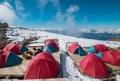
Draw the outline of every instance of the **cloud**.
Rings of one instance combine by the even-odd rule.
[[[72,13],[78,12],[80,8],[78,7],[80,6],[74,5],[70,6],[69,7],[69,8],[65,10],[67,12],[63,13],[59,11],[57,11],[55,16],[55,20],[62,22],[65,20],[68,20],[66,21],[71,23],[71,24],[75,22],[75,17],[76,15]]]
[[[66,24],[70,27],[75,27],[75,17],[76,15],[72,13],[78,12],[80,8],[78,7],[80,6],[74,5],[71,6],[70,5],[68,9],[66,9],[66,15],[67,23]]]
[[[58,11],[55,16],[56,21],[61,22],[63,22],[65,18],[65,14],[61,13],[63,12]]]
[[[9,24],[13,24],[15,20],[16,18],[17,20],[17,18],[16,14],[11,5],[7,2],[4,2],[0,4],[0,20],[4,22],[8,22]]]
[[[43,8],[48,4],[49,0],[38,0],[38,7],[40,7],[42,9]]]
[[[21,17],[24,18],[31,15],[29,14],[31,13],[25,12],[25,9],[21,1],[19,0],[15,0],[15,3],[14,1],[16,8],[16,10]]]
[[[66,25],[70,28],[75,27],[75,21],[74,16],[70,15],[68,17],[67,15],[67,20]]]
[[[59,0],[50,0],[51,3],[53,3],[54,7],[58,8],[56,9],[59,10],[60,9],[60,5]]]
[[[70,6],[66,11],[68,14],[71,14],[75,12],[79,11],[80,7],[79,9],[79,6],[75,5]]]
[[[66,22],[67,34],[73,36],[74,36],[78,35],[79,37],[79,30],[77,29],[76,28],[77,25],[76,24],[75,16],[76,16],[74,13],[79,11],[80,8],[78,7],[80,6],[74,5],[70,6],[66,11]]]
[[[44,12],[44,8],[50,3],[52,3],[52,4],[57,10],[58,12],[60,9],[60,7],[59,0],[37,0],[37,5],[41,10],[42,14]]]
[[[19,11],[23,11],[24,9],[24,8],[21,2],[19,1],[21,0],[15,0],[15,5],[17,10]]]
[[[76,18],[76,11],[77,13],[80,9],[81,8],[77,5],[70,5],[67,9],[63,10],[66,12],[62,12],[61,10],[61,6],[59,2],[59,0],[39,0],[38,4],[40,9],[41,9],[41,13],[43,11],[44,13],[44,8],[50,3],[52,3],[55,8],[56,8],[57,12],[56,13],[50,21],[49,19],[47,23],[46,21],[46,26],[49,27],[49,26],[53,26],[56,27],[54,26],[61,27],[66,27],[67,30],[68,28],[68,34],[71,35],[77,33],[78,30],[75,29],[76,25],[76,21],[75,16]]]
[[[80,6],[74,5],[71,6],[69,6],[69,8],[65,10],[67,12],[64,13],[60,11],[57,11],[54,17],[54,19],[48,21],[48,25],[52,25],[56,24],[64,26],[63,25],[63,23],[65,27],[69,29],[69,28],[73,28],[76,27],[76,20],[75,19],[76,15],[72,13],[78,12],[80,8],[78,7]]]
[[[38,3],[40,8],[44,8],[48,3],[51,3],[55,6],[53,7],[58,7],[59,5],[59,0],[38,0]]]

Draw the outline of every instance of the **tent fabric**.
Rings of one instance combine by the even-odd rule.
[[[91,53],[98,53],[102,51],[107,51],[109,49],[103,44],[97,44],[95,45],[90,47],[87,51]]]
[[[111,50],[107,50],[109,51],[106,51],[98,53],[98,54],[102,54],[102,58],[101,58],[104,62],[109,63],[115,65],[120,66],[120,55],[118,51]]]
[[[50,51],[48,52],[52,53],[56,51],[60,49],[59,48],[57,44],[56,45],[55,41],[51,40],[47,40],[49,41],[46,41],[43,47],[43,51]]]
[[[23,45],[15,43],[9,43],[11,44],[7,44],[4,48],[3,50],[11,51],[16,53],[17,54],[21,54],[25,52],[26,51],[28,51],[28,48]]]
[[[99,54],[94,54],[97,56],[102,59],[102,52],[97,53]]]
[[[17,56],[18,55],[13,52],[10,52],[10,53],[7,59],[5,66],[10,66],[14,65],[19,64],[21,63],[23,59]]]
[[[101,51],[107,51],[109,49],[103,44],[97,44],[94,46],[96,50],[96,53],[99,53]]]
[[[86,55],[85,51],[81,48],[79,48],[74,52],[80,56],[85,56]]]
[[[59,50],[59,48],[57,44],[56,45],[55,41],[51,40],[47,40],[49,41],[46,41],[44,46],[48,45],[49,43],[51,45],[58,50]]]
[[[59,65],[53,57],[49,52],[45,51],[45,52],[40,53],[33,58],[29,64],[25,73],[24,79],[40,79],[53,78],[57,77],[58,73],[59,75],[60,68],[59,70]]]
[[[3,67],[5,64],[5,60],[3,55],[3,51],[1,49],[0,51],[0,67]]]
[[[94,46],[92,46],[86,51],[90,53],[95,53],[96,52]]]
[[[108,73],[107,67],[106,66],[102,60],[100,58],[93,54],[88,54],[87,56],[83,58],[83,59],[80,63],[80,67],[83,73],[84,73],[95,78],[103,78],[107,77]]]
[[[85,52],[82,48],[78,43],[74,43],[72,44],[68,47],[68,51],[74,54],[79,54],[77,55],[84,56],[85,54]]]
[[[68,51],[72,53],[75,53],[76,50],[81,47],[78,43],[73,43],[68,47]]]
[[[16,65],[21,63],[23,59],[18,56],[18,55],[13,52],[7,51],[0,51],[0,67],[4,67],[8,66],[6,67]]]
[[[28,48],[26,46],[22,45],[20,52],[20,54],[22,54],[27,51],[28,51]]]
[[[47,51],[51,53],[55,52],[56,51],[58,50],[56,49],[51,45],[49,44],[50,45],[46,45],[43,49],[43,51]]]

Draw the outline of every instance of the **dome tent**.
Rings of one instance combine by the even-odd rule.
[[[4,67],[8,66],[6,67],[16,65],[21,63],[23,59],[17,56],[18,55],[13,52],[5,51],[0,50],[0,67]]]
[[[120,66],[120,55],[118,51],[111,50],[107,50],[109,51],[100,52],[97,54],[96,55],[101,58],[104,62],[109,63],[115,65]]]
[[[105,51],[109,49],[103,44],[97,44],[95,45],[90,47],[87,51],[91,53],[99,53],[101,51]]]
[[[51,40],[47,40],[45,43],[45,45],[43,47],[43,51],[47,51],[51,53],[52,53],[59,50],[59,48],[57,44],[56,45],[55,41]]]
[[[40,53],[33,58],[29,64],[25,74],[24,79],[40,79],[40,78],[44,79],[49,78],[54,78],[58,76],[56,75],[58,75],[60,70],[59,67],[58,63],[56,61],[50,53],[46,51],[47,52],[44,52]]]
[[[83,58],[83,59],[80,63],[80,67],[83,73],[84,73],[95,78],[103,78],[107,77],[108,73],[107,67],[106,66],[102,60],[100,58],[93,54],[88,54],[87,56]]]
[[[74,54],[79,54],[80,56],[84,56],[85,54],[85,52],[82,48],[78,43],[73,43],[68,47],[68,51]]]
[[[26,51],[28,51],[28,48],[25,46],[20,44],[14,43],[10,43],[6,45],[3,50],[11,51],[14,52],[19,55],[20,54],[22,54]]]

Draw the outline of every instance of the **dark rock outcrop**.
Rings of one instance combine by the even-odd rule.
[[[9,24],[8,26],[7,22],[3,22],[5,23],[0,23],[0,28],[8,28]]]
[[[8,41],[6,36],[8,25],[6,22],[4,23],[0,23],[0,50],[4,48],[4,47],[7,43]]]

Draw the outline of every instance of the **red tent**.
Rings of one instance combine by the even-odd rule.
[[[28,48],[27,48],[23,45],[15,43],[10,43],[6,45],[3,50],[15,52],[17,54],[21,54],[25,52],[26,51],[28,51]]]
[[[43,52],[39,54],[34,57],[29,64],[25,74],[24,79],[40,79],[40,78],[44,79],[49,78],[53,78],[57,77],[58,73],[59,75],[59,69],[60,71],[58,63],[56,61],[53,57],[49,52]]]
[[[77,54],[81,56],[85,56],[86,54],[82,47],[77,43],[73,43],[68,47],[68,51],[74,54]]]
[[[47,40],[45,43],[45,45],[43,47],[43,51],[47,51],[51,53],[55,52],[59,50],[59,48],[55,41],[51,40]]]
[[[5,64],[5,60],[3,56],[3,52],[4,51],[0,50],[0,67],[3,67]]]
[[[18,56],[18,55],[13,52],[8,51],[4,51],[0,50],[0,67],[10,66],[14,65],[19,64],[21,63],[23,59]]]
[[[68,51],[72,53],[74,53],[77,49],[81,47],[78,43],[74,43],[72,44],[68,47]]]
[[[88,75],[93,77],[96,78],[102,78],[107,77],[108,73],[106,66],[102,60],[100,58],[93,54],[88,54],[87,56],[83,58],[83,59],[80,63],[80,67],[83,73],[88,74]]]
[[[111,50],[107,51],[105,51],[101,53],[102,55],[102,59],[103,61],[111,64],[120,66],[120,56],[119,52]]]
[[[47,40],[45,43],[44,47],[50,44],[51,45],[56,49],[59,50],[59,48],[57,44],[56,45],[55,41],[51,40]]]
[[[101,51],[105,51],[109,49],[104,45],[102,44],[97,44],[95,45],[94,46],[96,53],[99,53]]]

